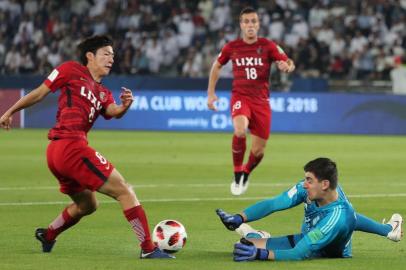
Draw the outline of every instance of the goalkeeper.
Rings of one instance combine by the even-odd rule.
[[[352,257],[351,237],[354,230],[358,230],[383,235],[394,241],[399,241],[402,236],[402,217],[395,213],[387,224],[380,224],[355,212],[351,204],[338,184],[336,163],[327,158],[318,158],[304,165],[305,178],[289,190],[273,198],[258,202],[244,210],[241,214],[231,215],[218,208],[217,213],[224,224],[229,230],[235,230],[245,237],[234,245],[234,261],[271,260],[300,260],[316,258],[347,258]],[[258,238],[258,233],[245,223],[260,219],[274,212],[294,207],[303,202],[305,213],[301,233],[279,237]]]

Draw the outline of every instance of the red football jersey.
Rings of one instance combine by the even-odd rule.
[[[220,64],[225,65],[231,58],[233,69],[233,77],[234,75],[232,90],[232,94],[238,94],[257,99],[269,99],[269,84],[270,68],[273,61],[286,61],[288,58],[282,49],[272,41],[264,38],[260,38],[253,44],[246,44],[241,38],[230,42],[225,45],[217,59]]]
[[[87,133],[92,127],[94,122],[101,113],[106,120],[110,118],[105,115],[105,111],[110,104],[115,103],[111,91],[98,82],[94,81],[87,67],[73,61],[68,61],[55,68],[44,82],[45,85],[50,88],[53,93],[59,88],[61,92],[58,101],[58,111],[56,117],[56,125],[48,132],[48,139],[63,138],[68,138],[87,139]]]

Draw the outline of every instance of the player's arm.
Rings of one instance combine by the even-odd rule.
[[[131,90],[124,87],[122,87],[122,92],[120,96],[120,99],[122,104],[120,105],[114,104],[116,103],[111,103],[107,108],[105,114],[110,117],[114,117],[118,119],[122,117],[127,111],[130,107],[133,101],[133,97],[132,92]]]
[[[305,201],[306,196],[306,192],[303,186],[303,180],[290,189],[283,193],[279,195],[269,199],[261,201],[251,206],[246,209],[241,213],[237,214],[230,214],[226,212],[221,209],[217,209],[216,212],[220,219],[227,229],[234,230],[239,227],[242,223],[254,221],[262,218],[269,215],[274,212],[279,211],[286,209],[291,208]]]
[[[207,104],[209,109],[212,110],[216,111],[216,107],[214,106],[214,102],[219,99],[218,98],[215,93],[215,88],[220,75],[220,73],[222,66],[218,61],[217,59],[216,59],[213,64],[210,73],[207,94],[208,92]]]
[[[23,109],[31,106],[41,101],[51,90],[43,83],[38,87],[30,92],[19,100],[2,115],[0,119],[0,126],[5,129],[8,130],[10,129],[12,120],[12,115],[17,112]]]
[[[285,250],[269,250],[268,260],[283,261],[295,261],[304,260],[309,258],[312,252],[312,250],[311,245],[306,242],[306,240],[302,239],[295,245],[295,247],[294,248]]]
[[[269,46],[269,55],[272,60],[276,63],[278,69],[282,72],[284,72],[289,73],[294,71],[295,67],[295,65],[292,59],[288,58],[288,57],[280,46],[270,41]]]
[[[292,59],[289,58],[285,61],[276,61],[277,67],[280,71],[284,72],[289,73],[293,72],[295,68],[295,65]]]
[[[245,221],[249,222],[257,220],[269,215],[275,212],[280,211],[294,207],[301,203],[303,203],[306,198],[306,192],[303,186],[303,182],[300,182],[294,186],[290,189],[284,192],[277,196],[259,202],[249,207],[244,210],[242,216],[245,217]]]
[[[270,250],[266,249],[266,245],[267,239],[248,239],[242,238],[239,242],[234,245],[234,249],[233,253],[234,257],[234,261],[240,262],[247,261],[260,260],[264,261],[269,260],[303,260],[310,257],[311,253],[311,248],[305,243],[300,240],[294,248],[286,250]],[[278,254],[283,251],[283,254]]]

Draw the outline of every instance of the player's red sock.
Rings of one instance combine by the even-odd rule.
[[[134,232],[141,243],[140,245],[143,251],[148,252],[146,253],[153,251],[156,247],[154,243],[152,242],[148,225],[147,217],[146,216],[143,207],[139,205],[124,211],[124,215],[131,225]]]
[[[77,223],[78,223],[81,218],[82,217],[76,218],[71,217],[67,210],[67,208],[65,208],[61,214],[48,226],[45,238],[46,238],[47,241],[51,241],[55,240],[58,235],[69,228]]]
[[[260,156],[255,156],[251,151],[249,157],[248,161],[244,167],[244,172],[250,174],[254,169],[261,161],[263,157],[263,154],[259,155]]]
[[[232,141],[232,154],[233,158],[234,172],[239,172],[243,170],[243,162],[246,149],[246,137],[238,137],[234,134]]]

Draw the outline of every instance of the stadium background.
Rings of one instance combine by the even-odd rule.
[[[243,269],[295,269],[382,269],[389,266],[393,269],[402,269],[406,262],[404,242],[393,243],[381,237],[355,232],[353,260],[315,261],[300,263],[236,264],[231,262],[230,250],[237,237],[224,229],[213,213],[219,206],[234,213],[260,199],[275,195],[287,188],[302,177],[301,168],[306,161],[319,156],[328,156],[338,162],[341,182],[356,210],[378,220],[397,212],[406,215],[404,170],[406,147],[406,96],[392,94],[391,70],[397,69],[404,53],[406,32],[405,25],[406,1],[300,1],[288,0],[266,1],[164,1],[86,0],[64,1],[34,1],[2,0],[0,4],[0,114],[23,94],[37,86],[52,68],[65,60],[75,58],[75,44],[87,35],[107,33],[114,36],[116,57],[113,74],[103,81],[117,96],[120,86],[132,87],[137,99],[128,115],[119,121],[99,122],[96,130],[90,133],[90,143],[111,160],[133,186],[146,208],[152,225],[163,219],[174,218],[185,224],[189,234],[189,243],[174,262],[147,262],[136,259],[139,250],[116,204],[103,196],[100,210],[60,238],[52,256],[41,255],[32,234],[35,227],[47,225],[68,200],[57,191],[56,182],[45,166],[46,130],[53,124],[56,95],[49,95],[46,100],[15,117],[15,126],[25,128],[0,133],[0,225],[0,269],[131,269],[135,267],[141,269]],[[215,116],[204,107],[208,71],[220,48],[228,41],[238,36],[238,13],[247,3],[259,9],[262,24],[261,35],[276,40],[295,61],[298,69],[292,75],[286,76],[272,70],[273,129],[263,164],[254,172],[250,189],[245,197],[235,198],[228,194],[231,166],[228,109],[231,69],[225,66],[218,89],[222,98],[220,116]],[[276,235],[297,232],[302,216],[300,208],[254,223]]]

